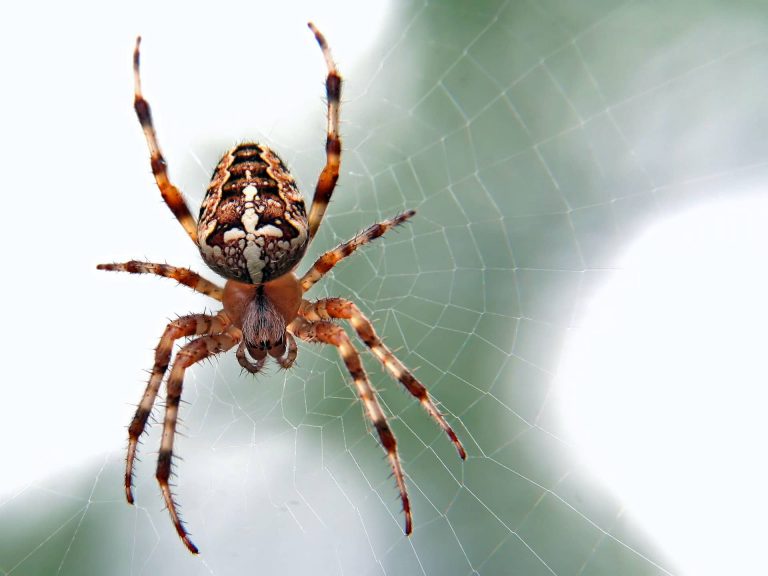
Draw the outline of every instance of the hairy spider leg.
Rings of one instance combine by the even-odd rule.
[[[312,303],[304,300],[300,312],[301,316],[311,321],[343,319],[349,322],[360,338],[392,377],[399,382],[419,401],[422,406],[439,425],[454,444],[461,458],[466,460],[466,452],[454,431],[445,419],[431,398],[426,388],[402,363],[388,347],[382,342],[369,319],[361,312],[354,302],[340,298],[325,298]]]
[[[326,81],[327,111],[326,163],[318,179],[308,219],[309,235],[309,242],[313,239],[320,225],[338,179],[341,159],[341,140],[339,134],[339,117],[342,81],[337,69],[326,40],[322,33],[310,22],[308,26],[314,34],[323,54],[328,70]]]
[[[298,348],[295,339],[291,333],[286,331],[285,337],[287,344],[287,352],[285,356],[276,358],[277,361],[283,369],[289,369],[293,364],[298,354]]]
[[[188,287],[199,293],[206,295],[218,301],[222,301],[223,293],[223,288],[206,279],[187,268],[176,267],[163,264],[152,263],[132,260],[124,263],[108,263],[96,265],[98,270],[113,271],[119,271],[140,274],[152,274],[177,280],[179,283]]]
[[[241,367],[252,374],[256,374],[262,370],[265,365],[268,357],[265,355],[257,359],[256,362],[252,362],[246,355],[246,350],[245,341],[241,341],[236,351],[236,358]]]
[[[361,358],[343,328],[329,321],[310,322],[299,316],[289,326],[290,331],[298,338],[310,342],[318,342],[336,346],[352,378],[359,397],[363,403],[368,417],[379,435],[380,441],[385,450],[398,487],[405,516],[405,534],[412,533],[412,519],[410,503],[405,483],[404,474],[398,454],[396,440],[362,364]]]
[[[133,467],[136,455],[138,441],[145,430],[148,419],[152,411],[156,397],[170,361],[174,342],[178,339],[195,335],[203,335],[222,332],[229,324],[229,320],[221,313],[215,316],[200,314],[196,314],[180,317],[167,325],[155,351],[155,359],[150,378],[141,401],[137,407],[135,414],[128,428],[129,436],[124,480],[127,501],[133,505],[134,499],[132,491],[133,477]]]
[[[240,330],[230,327],[223,333],[203,336],[187,344],[177,353],[167,384],[166,404],[161,445],[157,465],[156,478],[159,484],[167,507],[178,534],[191,553],[197,554],[199,550],[192,542],[179,514],[177,505],[173,497],[169,483],[173,453],[173,447],[185,372],[188,367],[204,359],[230,349],[236,345],[242,337]]]
[[[415,215],[415,210],[410,210],[391,218],[372,225],[349,240],[322,254],[300,280],[302,291],[306,292],[339,262],[349,256],[360,247],[378,238],[395,226],[401,224]]]
[[[141,88],[140,69],[140,47],[141,37],[139,36],[136,40],[133,58],[134,80],[134,108],[144,133],[151,156],[151,168],[158,187],[165,202],[191,239],[197,245],[197,225],[180,191],[169,181],[166,162],[161,152],[152,120],[149,102],[144,99]]]

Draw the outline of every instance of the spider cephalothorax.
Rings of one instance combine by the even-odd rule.
[[[184,268],[138,261],[98,265],[98,269],[155,274],[173,279],[222,303],[222,309],[216,314],[189,314],[168,324],[155,352],[155,362],[143,397],[130,424],[124,483],[128,502],[133,503],[133,468],[139,438],[145,429],[171,358],[174,341],[184,338],[193,339],[177,353],[167,380],[166,405],[156,476],[177,533],[191,552],[198,553],[182,522],[169,483],[175,435],[185,371],[190,365],[237,346],[236,357],[242,368],[256,374],[271,356],[282,368],[290,368],[297,355],[296,339],[336,346],[390,462],[404,508],[406,534],[412,531],[411,509],[395,438],[358,354],[345,330],[336,321],[345,320],[384,368],[414,396],[451,439],[463,460],[466,456],[463,446],[420,382],[381,341],[368,319],[351,300],[330,297],[309,302],[302,296],[333,267],[357,249],[415,215],[410,210],[372,226],[319,257],[300,279],[293,272],[317,231],[338,179],[341,153],[339,115],[341,80],[323,35],[310,23],[310,27],[322,50],[328,69],[326,84],[328,118],[325,167],[319,176],[309,214],[291,175],[277,155],[264,145],[248,142],[228,150],[217,165],[196,222],[179,190],[170,182],[152,122],[149,104],[142,95],[139,68],[139,38],[134,51],[135,109],[149,146],[153,175],[166,203],[199,249],[208,267],[228,279],[223,288]]]
[[[226,282],[222,300],[223,310],[234,326],[242,331],[242,338],[237,353],[238,360],[244,368],[254,373],[262,367],[267,355],[274,357],[283,367],[288,368],[292,364],[296,348],[294,339],[287,331],[287,326],[297,317],[302,299],[302,292],[297,277],[292,273],[287,273],[272,282],[256,285],[232,281]],[[245,355],[245,350],[255,360],[255,364],[250,363]],[[283,355],[286,351],[287,344],[289,357],[284,360]]]

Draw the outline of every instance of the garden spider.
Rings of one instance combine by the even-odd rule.
[[[297,355],[296,339],[336,346],[388,457],[398,487],[405,517],[405,534],[412,532],[411,508],[395,439],[359,356],[344,329],[333,321],[346,320],[388,373],[415,396],[453,442],[463,460],[466,456],[463,446],[422,385],[378,337],[370,321],[352,301],[331,297],[309,302],[301,296],[338,263],[359,248],[415,215],[412,210],[375,224],[321,256],[300,279],[293,273],[318,229],[338,179],[341,153],[339,126],[341,80],[324,36],[309,22],[327,64],[327,124],[326,163],[318,179],[309,215],[292,176],[277,155],[264,145],[248,141],[225,152],[215,170],[200,209],[197,223],[180,192],[170,181],[151,118],[150,107],[142,95],[139,64],[140,36],[136,41],[133,62],[135,88],[134,107],[150,150],[152,172],[165,202],[199,249],[205,264],[228,280],[222,288],[186,268],[136,261],[98,265],[97,269],[152,274],[171,278],[222,303],[223,307],[217,314],[189,314],[168,324],[155,351],[155,360],[148,385],[130,425],[124,481],[127,501],[133,503],[132,478],[138,440],[145,428],[170,361],[175,340],[195,337],[178,351],[168,378],[162,436],[156,473],[162,494],[178,535],[193,554],[198,552],[181,520],[169,483],[177,419],[185,371],[191,365],[237,346],[236,357],[242,367],[254,375],[262,369],[269,355],[283,368],[291,367]]]

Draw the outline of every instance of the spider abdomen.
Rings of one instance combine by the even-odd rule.
[[[198,224],[198,246],[205,263],[225,278],[253,284],[269,282],[292,270],[301,259],[308,243],[308,224],[304,201],[292,177],[280,158],[267,146],[255,143],[243,143],[227,151],[218,163],[201,206]]]

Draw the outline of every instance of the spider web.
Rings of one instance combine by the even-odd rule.
[[[306,262],[367,225],[410,207],[419,211],[414,221],[357,253],[309,293],[311,297],[344,296],[357,302],[389,345],[429,388],[468,449],[465,463],[413,398],[388,378],[370,356],[363,358],[399,441],[414,512],[414,535],[406,539],[394,480],[335,350],[303,345],[293,370],[243,377],[232,355],[188,371],[176,492],[201,556],[194,559],[182,548],[161,505],[153,474],[159,426],[154,426],[141,448],[134,509],[125,504],[122,492],[123,444],[8,492],[0,500],[0,574],[412,574],[639,575],[684,574],[689,566],[613,485],[583,463],[563,421],[558,368],[570,335],[582,325],[596,295],[619,266],[619,258],[651,222],[735,190],[749,190],[766,181],[767,10],[758,3],[588,0],[580,2],[490,1],[475,2],[404,2],[390,8],[382,32],[353,66],[326,28],[345,78],[343,179]],[[245,133],[258,134],[280,151],[306,192],[322,165],[323,109],[314,94],[299,108],[251,110],[262,94],[291,86],[275,81],[258,34],[232,51],[254,49],[254,74],[225,92],[200,62],[230,48],[174,31],[165,53],[158,44],[145,81],[172,173],[183,191],[202,190],[219,152]],[[136,401],[144,386],[132,366],[148,366],[152,356],[135,339],[156,339],[169,312],[199,311],[211,302],[147,279],[90,276],[84,282],[99,283],[96,319],[125,324],[129,336],[92,345],[99,359],[124,349],[117,364],[95,360],[100,386],[124,388],[124,402]],[[122,238],[118,249],[98,254],[130,258],[146,248],[149,257],[205,271],[181,234],[162,233],[150,244],[113,218],[100,231],[101,238]],[[733,528],[713,517],[709,545],[723,544],[734,567],[738,556],[759,558],[725,536]],[[172,227],[155,198],[124,217],[164,231]],[[184,83],[196,69],[163,71],[161,62],[183,62],[186,48],[203,73],[197,84]],[[220,106],[229,99],[233,105],[219,120],[189,121],[200,108]],[[132,199],[152,194],[146,175],[118,189]],[[119,170],[137,170],[147,153],[137,144]],[[102,293],[119,283],[128,299],[115,311],[116,299]],[[701,503],[702,518],[687,516],[688,526],[705,521],[708,502]],[[653,425],[655,407],[643,405],[641,416]],[[174,15],[158,13],[158,32]],[[111,418],[96,430],[118,427]],[[201,194],[187,193],[195,207]]]

